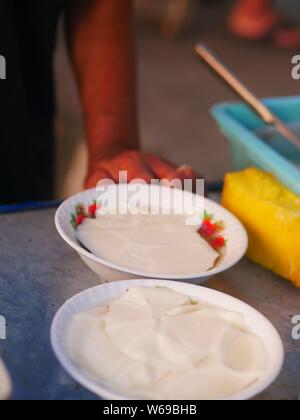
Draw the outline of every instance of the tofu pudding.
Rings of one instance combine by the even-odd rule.
[[[135,215],[127,214],[125,215],[99,215],[94,219],[87,218],[77,229],[76,234],[77,238],[85,248],[95,255],[117,265],[144,272],[175,275],[200,273],[209,270],[214,267],[219,255],[198,232],[199,226],[186,225],[186,215],[162,215],[144,214]]]
[[[127,397],[145,399],[224,399],[247,388],[261,378],[267,366],[267,353],[261,339],[249,331],[242,315],[193,301],[189,297],[168,288],[158,287],[137,287],[128,290],[120,297],[105,306],[77,314],[70,323],[67,335],[67,347],[72,360],[86,373],[103,382],[113,390]]]

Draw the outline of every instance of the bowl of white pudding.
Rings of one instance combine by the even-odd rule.
[[[10,378],[6,369],[3,363],[0,358],[0,401],[8,399],[11,392],[12,387]]]
[[[250,306],[230,296],[207,288],[180,282],[142,279],[107,283],[82,292],[65,303],[56,315],[51,328],[51,340],[53,349],[60,363],[73,378],[85,387],[104,399],[194,400],[245,400],[250,399],[262,392],[276,379],[282,367],[284,354],[281,340],[276,330],[266,318]]]
[[[122,280],[136,278],[152,278],[200,282],[235,265],[245,254],[248,243],[247,233],[237,218],[228,211],[218,204],[208,199],[188,192],[155,185],[150,186],[142,184],[137,185],[142,192],[139,207],[142,213],[137,213],[131,203],[124,203],[131,207],[131,212],[124,214],[109,212],[105,214],[98,209],[94,218],[85,218],[76,229],[70,224],[70,220],[77,206],[80,205],[87,209],[91,203],[99,199],[99,191],[93,189],[82,192],[66,200],[58,209],[55,216],[55,222],[57,230],[65,242],[74,249],[86,264],[104,281]],[[200,208],[207,214],[212,215],[215,221],[222,223],[223,228],[222,234],[225,245],[221,252],[217,252],[198,232],[201,223]],[[116,195],[125,196],[127,185],[121,184],[108,186],[106,192],[106,202],[114,202]],[[155,214],[143,211],[149,208],[149,188],[151,188],[151,208],[157,207],[159,213]],[[183,210],[179,208],[183,201],[188,204]],[[171,193],[173,198],[169,201],[165,199]]]

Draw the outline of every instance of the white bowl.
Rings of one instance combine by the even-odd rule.
[[[0,401],[9,398],[9,394],[10,396],[12,386],[11,385],[11,381],[7,371],[3,363],[0,358]]]
[[[228,269],[237,263],[244,255],[247,249],[248,243],[248,237],[245,229],[238,219],[227,210],[218,204],[208,199],[204,199],[204,205],[206,212],[214,214],[217,220],[221,220],[225,222],[225,226],[224,235],[227,240],[226,249],[223,256],[219,260],[214,268],[208,271],[186,275],[181,275],[154,273],[145,272],[118,265],[98,257],[94,255],[84,248],[78,241],[76,237],[76,233],[70,223],[70,218],[77,204],[81,203],[88,205],[99,198],[99,192],[95,189],[90,189],[79,193],[64,201],[57,211],[55,217],[55,224],[58,231],[62,237],[79,255],[86,264],[104,281],[122,280],[136,278],[155,278],[176,280],[198,282],[202,282],[208,279],[209,277]],[[121,190],[127,186],[120,184],[111,186],[109,192],[113,196],[115,189]],[[183,193],[185,197],[202,200],[203,198],[186,191]],[[150,188],[146,185],[140,185],[139,188]],[[167,187],[152,186],[151,188],[165,188]]]
[[[228,310],[237,312],[242,314],[249,329],[261,339],[267,351],[268,364],[264,374],[257,382],[237,394],[231,396],[230,400],[247,400],[263,392],[277,377],[282,369],[284,354],[283,345],[278,333],[271,323],[261,314],[251,307],[243,302],[223,293],[199,286],[180,282],[161,280],[127,280],[118,282],[108,283],[86,290],[75,296],[64,304],[55,316],[51,329],[51,341],[53,349],[58,359],[67,372],[78,382],[89,390],[106,399],[114,399],[118,400],[131,399],[130,396],[120,395],[112,390],[104,383],[91,377],[71,360],[67,350],[66,335],[71,321],[77,313],[104,305],[121,296],[128,288],[138,286],[162,286],[170,288],[201,302]]]

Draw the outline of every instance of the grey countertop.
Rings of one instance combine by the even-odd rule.
[[[56,360],[50,347],[49,334],[51,322],[55,313],[66,300],[78,292],[98,284],[98,279],[83,263],[76,254],[62,240],[55,231],[54,222],[54,209],[0,216],[0,315],[5,317],[7,324],[7,340],[0,340],[0,353],[12,377],[13,383],[13,399],[95,399],[96,397],[78,385],[65,373]],[[280,376],[274,384],[258,398],[264,400],[297,400],[300,390],[300,342],[292,339],[292,316],[300,313],[300,291],[282,279],[244,259],[240,264],[222,274],[212,278],[204,285],[227,293],[243,300],[262,312],[277,328],[284,342],[286,354],[284,367]]]

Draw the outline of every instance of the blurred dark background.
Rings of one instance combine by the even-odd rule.
[[[175,162],[190,164],[210,180],[220,179],[230,166],[226,143],[209,113],[210,108],[217,102],[236,100],[231,93],[217,81],[197,59],[193,52],[193,45],[200,40],[204,41],[218,53],[228,65],[232,67],[242,80],[261,97],[288,95],[296,95],[299,91],[299,85],[291,77],[291,63],[292,51],[279,49],[267,42],[252,42],[239,39],[230,34],[227,27],[227,18],[232,2],[224,0],[178,0],[182,3],[177,10],[175,5],[169,5],[175,0],[136,0],[136,15],[139,81],[139,105],[141,136],[144,149],[157,152]],[[57,196],[66,196],[81,189],[85,170],[86,153],[84,143],[84,136],[79,103],[73,78],[65,51],[62,33],[60,30],[55,62],[57,85],[58,113],[56,121],[57,139]],[[292,21],[299,17],[300,4],[299,0],[275,0],[278,7],[288,20]]]

